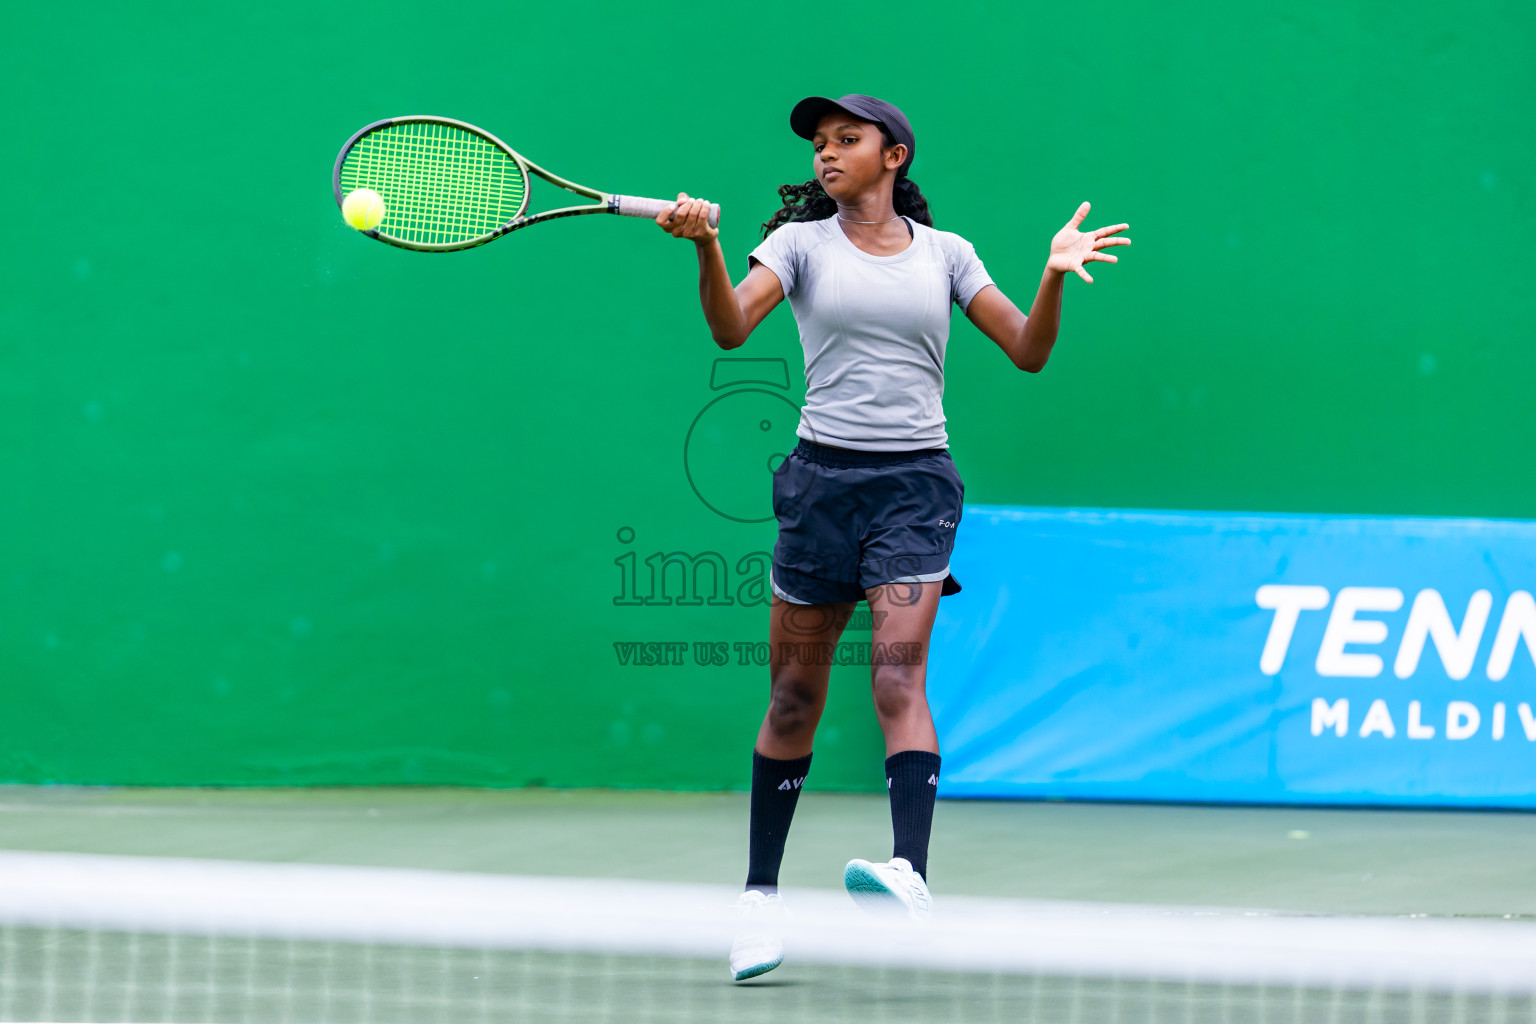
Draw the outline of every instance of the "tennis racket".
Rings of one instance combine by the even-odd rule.
[[[526,226],[562,217],[601,213],[653,219],[675,201],[610,194],[562,179],[526,159],[498,138],[466,122],[435,116],[405,116],[378,121],[359,130],[343,147],[334,163],[333,186],[338,206],[353,189],[366,188],[378,192],[385,202],[385,215],[377,227],[362,233],[383,242],[415,251],[446,252],[478,246]],[[597,203],[528,213],[531,174]],[[712,228],[718,225],[719,207],[712,204],[708,222]]]

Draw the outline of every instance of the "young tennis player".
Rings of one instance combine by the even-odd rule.
[[[787,833],[811,760],[813,736],[826,701],[832,652],[859,599],[868,601],[873,623],[871,654],[874,707],[884,738],[895,849],[889,862],[849,861],[843,878],[850,895],[870,909],[892,908],[917,918],[928,914],[927,853],[941,758],[925,691],[928,642],[939,599],[961,589],[948,567],[965,490],[949,454],[941,398],[952,302],[1023,371],[1042,370],[1057,339],[1064,279],[1071,272],[1091,282],[1085,263],[1118,261],[1100,250],[1125,243],[1126,223],[1081,233],[1087,202],[1051,240],[1044,272],[1028,318],[994,284],[970,244],[956,234],[934,230],[926,199],[907,174],[916,150],[912,127],[899,109],[881,99],[857,95],[805,98],[790,113],[790,128],[813,145],[813,180],[779,188],[783,204],[763,226],[765,240],[750,254],[748,275],[733,289],[707,201],[683,196],[656,217],[664,231],[697,243],[702,308],[715,342],[724,350],[738,348],[771,310],[788,297],[804,347],[807,388],[795,449],[773,474],[773,505],[779,531],[772,562],[770,701],[753,753],[747,884],[740,903],[747,923],[730,953],[731,972],[738,981],[773,970],[784,955],[772,922],[783,912],[776,886]]]

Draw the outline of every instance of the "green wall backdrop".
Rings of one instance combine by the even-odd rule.
[[[696,311],[693,251],[641,222],[598,217],[556,222],[464,254],[422,257],[363,240],[341,223],[328,188],[335,150],[357,126],[394,113],[443,113],[483,125],[556,172],[601,188],[662,196],[682,188],[722,203],[725,251],[738,275],[780,183],[808,177],[810,152],[785,126],[791,103],[809,93],[875,92],[905,107],[920,139],[915,171],[941,226],[970,238],[1007,294],[1028,305],[1052,234],[1085,197],[1095,224],[1129,220],[1135,244],[1091,286],[1069,282],[1063,337],[1045,374],[1024,375],[958,315],[950,342],[946,410],[969,501],[984,503],[1536,517],[1531,308],[1536,15],[1528,4],[1100,4],[602,5],[591,12],[501,4],[65,3],[12,10],[0,65],[9,114],[0,327],[0,781],[160,784],[450,783],[712,787],[744,785],[768,670],[737,660],[767,633],[759,553],[772,549],[764,458],[782,448],[803,390],[798,341],[786,307],[723,365]],[[878,788],[881,750],[860,668],[838,669],[813,785]],[[642,665],[649,642],[725,643],[728,665]],[[691,596],[681,583],[684,557],[725,567],[729,585]]]

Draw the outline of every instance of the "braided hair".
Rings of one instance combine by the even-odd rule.
[[[764,238],[784,224],[796,221],[815,221],[832,217],[838,211],[837,203],[826,193],[818,179],[813,178],[802,184],[784,184],[777,189],[783,205],[760,226]],[[915,182],[903,174],[896,181],[893,196],[893,205],[896,213],[931,228],[933,223],[928,203]],[[893,136],[882,126],[881,131],[885,148],[894,147],[897,143]]]

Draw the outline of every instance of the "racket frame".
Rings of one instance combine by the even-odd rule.
[[[341,185],[342,168],[353,147],[366,135],[382,128],[409,123],[424,123],[450,126],[476,135],[496,145],[518,166],[524,177],[525,186],[518,214],[493,231],[462,242],[442,243],[417,243],[382,233],[378,228],[363,231],[367,236],[398,247],[421,252],[448,252],[477,247],[518,229],[537,223],[564,217],[598,213],[619,214],[622,196],[590,188],[553,174],[524,157],[490,132],[461,120],[432,115],[408,115],[376,121],[357,131],[342,148],[336,159],[333,171],[333,192],[339,209],[345,198]],[[528,215],[526,211],[530,201],[532,186],[530,174],[534,174],[555,185],[599,202],[592,205],[569,206]]]

